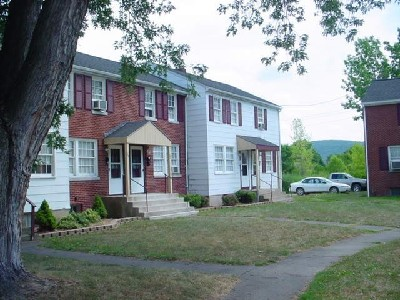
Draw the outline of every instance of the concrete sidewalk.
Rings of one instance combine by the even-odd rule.
[[[371,234],[366,234],[340,241],[330,246],[316,248],[293,255],[277,263],[262,267],[250,266],[235,266],[215,264],[180,262],[151,261],[122,257],[56,250],[39,247],[39,242],[22,242],[22,252],[27,253],[83,260],[97,263],[160,269],[171,269],[216,274],[225,274],[238,276],[240,281],[226,298],[226,300],[248,300],[252,299],[257,300],[265,299],[278,300],[290,300],[303,291],[317,273],[323,270],[333,263],[339,261],[342,257],[352,255],[368,247],[400,238],[400,229],[390,229]],[[384,229],[376,227],[376,231]]]

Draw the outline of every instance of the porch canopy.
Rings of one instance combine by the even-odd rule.
[[[150,145],[167,146],[171,146],[171,142],[152,122],[145,120],[141,121],[131,122],[126,122],[122,123],[105,134],[104,143],[105,145],[126,144]]]
[[[258,137],[244,136],[236,136],[238,151],[251,150],[272,151],[278,151],[280,147],[268,141]]]

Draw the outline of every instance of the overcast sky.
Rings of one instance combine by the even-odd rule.
[[[317,19],[313,15],[312,7],[308,10],[306,23],[302,25],[309,35],[308,61],[306,66],[309,73],[300,77],[295,71],[283,73],[277,72],[275,67],[265,67],[260,60],[269,51],[263,44],[263,36],[257,29],[241,31],[234,37],[226,37],[226,29],[229,23],[227,16],[219,15],[216,10],[221,0],[171,0],[177,9],[165,19],[175,30],[174,41],[189,44],[191,50],[186,59],[187,65],[201,63],[208,66],[207,78],[232,85],[281,106],[282,110],[280,114],[282,144],[292,143],[292,133],[291,126],[293,118],[300,118],[311,140],[320,140],[337,139],[363,141],[363,125],[361,121],[352,121],[353,112],[342,108],[341,103],[345,102],[345,91],[341,88],[344,77],[344,61],[348,55],[353,53],[354,49],[353,43],[346,43],[344,37],[323,37]],[[400,5],[391,5],[384,10],[369,13],[365,19],[365,24],[360,30],[359,38],[372,35],[382,40],[395,41],[397,36],[396,28],[400,26]],[[120,54],[114,50],[113,44],[117,34],[98,30],[88,30],[84,37],[78,41],[78,51],[89,54],[119,61]]]

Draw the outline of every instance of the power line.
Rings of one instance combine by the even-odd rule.
[[[306,104],[290,105],[281,105],[281,107],[306,107],[315,106],[327,103],[336,101],[337,100],[345,97],[345,95],[343,95],[331,100],[325,101],[320,102],[311,104]]]

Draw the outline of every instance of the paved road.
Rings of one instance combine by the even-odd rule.
[[[226,298],[226,300],[269,300],[289,300],[295,298],[311,281],[315,275],[343,257],[355,254],[363,249],[377,244],[391,241],[400,238],[400,229],[390,229],[382,227],[345,225],[339,224],[341,226],[349,226],[377,231],[377,233],[369,234],[364,234],[354,238],[345,239],[330,246],[316,248],[293,255],[277,263],[262,267],[250,266],[234,266],[214,264],[179,262],[152,261],[121,257],[56,250],[39,247],[39,242],[24,242],[22,248],[23,252],[28,253],[90,261],[90,262],[147,268],[166,269],[173,269],[206,273],[235,275],[240,277],[240,281]],[[332,222],[332,226],[339,225]],[[317,222],[321,225],[327,223]]]

